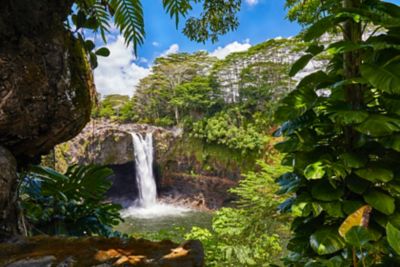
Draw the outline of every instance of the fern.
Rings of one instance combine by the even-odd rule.
[[[111,0],[110,3],[111,8],[114,10],[114,21],[120,30],[124,37],[127,44],[133,44],[135,53],[137,49],[137,45],[143,44],[145,35],[142,4],[139,0]]]
[[[102,4],[103,3],[97,2],[93,4],[93,15],[97,22],[98,28],[102,37],[103,41],[106,42],[106,36],[105,34],[109,32],[110,24],[110,16],[108,12],[107,11],[107,7]]]

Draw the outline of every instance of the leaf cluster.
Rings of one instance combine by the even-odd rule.
[[[311,59],[324,51],[329,52],[332,57],[326,69],[310,74],[300,81],[295,90],[283,99],[275,115],[276,120],[282,123],[275,135],[285,138],[275,147],[286,155],[281,163],[293,167],[293,171],[282,175],[278,181],[281,193],[294,193],[280,207],[282,211],[289,211],[296,217],[292,225],[294,235],[287,248],[291,251],[285,262],[289,266],[368,266],[400,264],[399,252],[395,238],[399,231],[400,225],[397,220],[400,195],[398,188],[400,170],[398,165],[399,151],[397,141],[400,130],[400,117],[395,104],[400,93],[400,50],[398,46],[400,22],[397,15],[400,11],[399,6],[381,1],[355,1],[361,4],[350,8],[334,7],[327,9],[326,16],[318,20],[313,19],[304,34],[305,42],[313,41],[305,55],[292,66],[291,75],[295,75]],[[338,229],[346,219],[365,204],[372,208],[372,212],[365,219],[367,223],[356,224],[345,236],[340,236]],[[325,46],[318,44],[323,33],[343,30],[343,38]],[[312,10],[325,9],[324,4],[317,5],[317,0]],[[370,24],[375,25],[375,32],[367,31]]]
[[[31,228],[31,234],[38,234],[81,236],[95,235],[110,236],[119,235],[111,229],[122,221],[119,212],[121,208],[119,205],[105,202],[105,194],[112,184],[107,178],[112,174],[112,170],[105,167],[95,166],[81,166],[75,165],[69,167],[64,175],[50,168],[39,166],[31,166],[29,173],[23,179],[20,190],[23,210]]]

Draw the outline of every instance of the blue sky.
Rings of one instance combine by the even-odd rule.
[[[111,52],[110,58],[99,58],[99,66],[95,71],[95,80],[98,91],[103,95],[116,93],[132,95],[135,86],[140,80],[151,72],[151,64],[156,57],[170,53],[181,52],[192,52],[200,50],[206,50],[216,57],[223,58],[231,52],[246,50],[251,46],[275,37],[287,37],[295,35],[301,30],[300,26],[285,19],[286,13],[284,6],[285,0],[242,0],[242,9],[238,15],[240,24],[237,30],[221,37],[217,43],[200,44],[189,40],[180,32],[185,22],[181,21],[179,29],[176,29],[175,24],[164,11],[160,0],[143,0],[146,36],[145,44],[138,48],[138,57],[135,58],[131,47],[126,47],[118,31],[112,31],[109,36],[109,41],[107,45]],[[194,10],[194,14],[200,10]]]

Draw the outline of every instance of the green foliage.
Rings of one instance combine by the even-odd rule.
[[[395,45],[399,40],[399,6],[381,1],[306,1],[289,0],[286,5],[291,8],[289,17],[309,26],[304,33],[305,40],[320,43],[319,39],[324,33],[341,32],[344,38],[326,46],[323,51],[310,46],[308,53],[292,67],[292,75],[300,70],[316,52],[328,51],[331,57],[327,69],[309,75],[299,82],[295,90],[283,99],[275,115],[277,121],[283,123],[276,135],[285,139],[275,146],[286,154],[282,163],[293,168],[293,172],[287,173],[278,180],[281,186],[279,193],[296,193],[281,205],[281,211],[290,211],[296,217],[292,224],[293,236],[288,245],[290,252],[285,261],[288,266],[398,266],[400,261],[397,242],[399,225],[393,225],[400,200],[398,185],[399,166],[396,159],[400,156],[398,151],[397,136],[400,131],[399,115],[395,107],[400,86],[399,69],[400,48]],[[363,206],[373,209],[359,214],[358,220],[345,235],[339,234],[338,229],[351,213]],[[371,24],[378,28],[371,34]],[[322,94],[321,89],[329,92]]]
[[[209,79],[203,75],[206,69],[216,60],[204,52],[198,52],[193,54],[182,53],[174,54],[163,57],[157,58],[153,67],[153,74],[141,80],[136,89],[135,95],[133,99],[133,108],[139,122],[155,123],[160,121],[165,122],[172,119],[172,123],[167,126],[179,124],[184,120],[190,119],[191,116],[196,117],[200,116],[210,108],[214,103],[218,102],[218,97],[209,83]]]
[[[24,179],[20,189],[20,194],[22,201],[22,207],[26,217],[32,229],[31,234],[68,235],[76,236],[95,235],[112,236],[116,234],[111,228],[122,221],[119,213],[121,206],[105,202],[105,193],[111,187],[111,182],[106,178],[112,174],[111,169],[97,166],[79,166],[75,165],[69,167],[64,175],[50,168],[38,166],[32,166],[29,173]]]
[[[224,145],[231,149],[240,151],[244,154],[255,152],[261,152],[266,145],[266,142],[270,139],[265,135],[257,131],[254,125],[249,123],[244,122],[244,117],[235,113],[231,109],[231,112],[220,112],[210,118],[199,121],[193,124],[191,135],[196,138],[202,139],[209,143],[214,143]]]
[[[288,230],[285,223],[288,219],[279,215],[276,210],[278,203],[282,200],[274,195],[277,187],[274,183],[274,176],[285,171],[285,168],[279,167],[261,162],[259,162],[260,172],[249,172],[238,186],[230,190],[237,195],[239,199],[236,204],[237,208],[224,208],[215,213],[211,230],[194,227],[190,233],[184,237],[189,239],[199,239],[203,244],[206,254],[206,261],[207,266],[270,266],[271,263],[277,263],[280,253],[288,235]]]
[[[100,117],[101,118],[105,118],[115,120],[125,121],[129,121],[133,116],[134,112],[133,113],[132,103],[128,95],[121,95],[115,94],[113,95],[108,95],[103,98],[99,103],[97,107],[92,111],[92,117],[96,118]]]

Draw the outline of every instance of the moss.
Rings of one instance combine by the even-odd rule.
[[[67,142],[56,146],[54,150],[55,152],[55,158],[56,160],[55,169],[60,172],[64,173],[67,169],[68,167],[71,163],[72,159],[70,155],[69,156],[70,148],[70,144]]]
[[[253,169],[255,162],[259,155],[251,154],[244,156],[238,151],[230,149],[225,146],[217,144],[209,144],[199,139],[192,137],[185,136],[173,146],[173,151],[169,155],[167,162],[173,162],[183,157],[187,159],[195,159],[195,166],[189,166],[192,168],[186,171],[190,171],[197,172],[192,169],[198,167],[205,171],[224,174],[232,173],[236,173],[239,171],[244,172]]]
[[[91,111],[96,94],[95,87],[93,81],[92,71],[88,62],[83,48],[80,42],[70,35],[68,46],[70,55],[69,60],[69,68],[71,75],[71,88],[75,95],[73,99],[75,106],[80,110],[84,110],[84,115],[87,122],[90,118]]]

